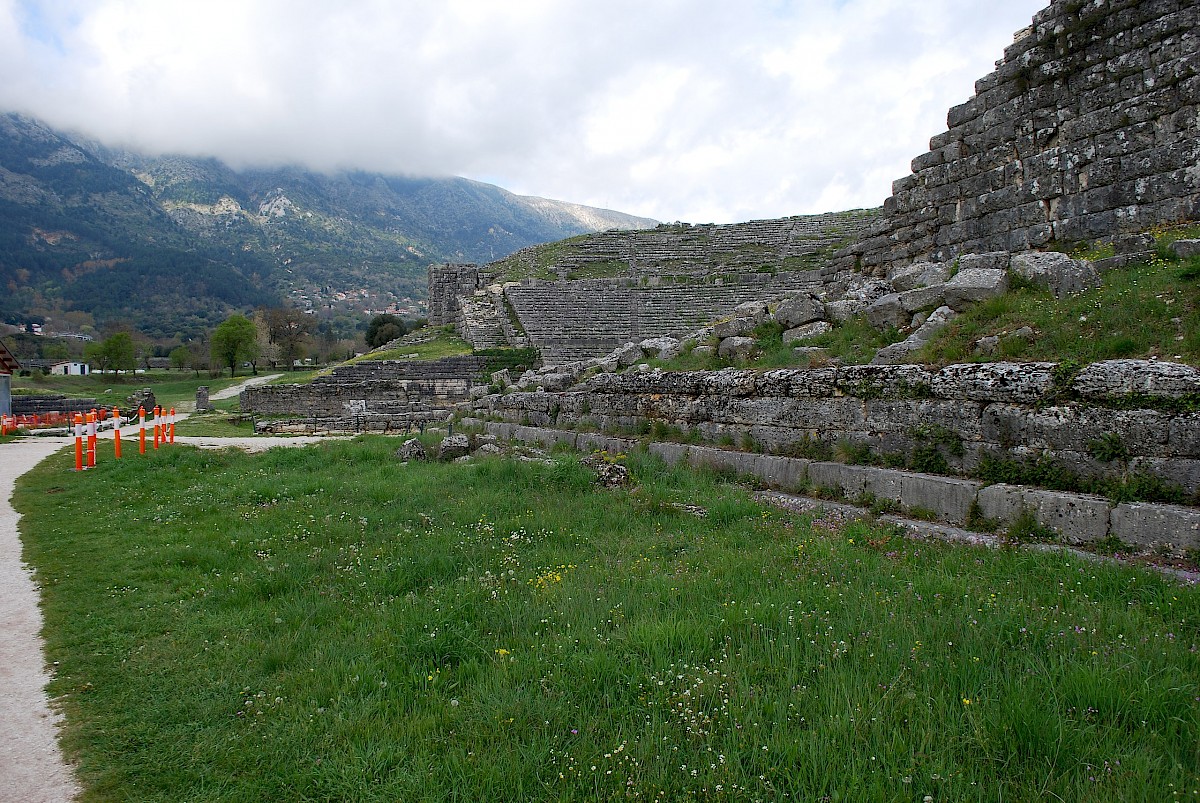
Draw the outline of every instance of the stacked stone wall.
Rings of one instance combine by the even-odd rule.
[[[480,285],[479,267],[471,264],[439,264],[430,266],[428,273],[428,319],[433,326],[460,325],[462,318],[462,298],[471,296]]]
[[[976,96],[949,111],[947,131],[932,138],[929,151],[913,160],[912,174],[895,182],[881,219],[867,238],[842,253],[859,257],[863,268],[881,274],[884,266],[922,259],[945,261],[964,253],[1004,250],[1018,252],[1059,242],[1099,239],[1200,217],[1200,6],[1192,0],[1058,0],[1036,15],[1031,27],[1018,33],[994,72],[975,83]]]
[[[726,443],[778,454],[806,454],[838,450],[886,465],[913,466],[942,464],[948,473],[972,476],[988,459],[1027,464],[1030,460],[1050,461],[1082,479],[1120,479],[1141,475],[1155,478],[1189,496],[1200,492],[1200,413],[1191,412],[1200,396],[1200,371],[1181,365],[1112,361],[1093,364],[1069,381],[1054,363],[1006,363],[955,365],[932,373],[919,366],[857,366],[758,372],[736,369],[713,372],[662,372],[601,374],[568,391],[495,394],[475,402],[475,414],[541,426],[647,432],[657,426],[697,435],[709,443]]]
[[[518,315],[529,343],[539,349],[545,362],[554,363],[608,354],[624,343],[665,336],[680,337],[730,314],[739,304],[799,291],[817,292],[832,272],[814,270],[777,273],[729,273],[700,278],[690,277],[673,280],[602,279],[552,282],[531,280],[505,288],[505,295]]]
[[[97,400],[90,398],[69,398],[60,394],[41,394],[37,395],[16,395],[12,397],[12,415],[44,415],[50,413],[63,413],[88,412],[98,407]]]
[[[319,377],[309,384],[257,386],[245,389],[240,396],[240,407],[243,412],[264,416],[281,415],[335,421],[340,420],[385,422],[398,426],[448,417],[451,406],[468,399],[471,387],[487,370],[487,361],[480,357],[464,356],[432,361],[366,361],[338,368],[329,376]]]

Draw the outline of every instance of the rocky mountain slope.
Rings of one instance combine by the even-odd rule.
[[[0,288],[0,320],[34,314],[66,316],[73,321],[125,319],[159,337],[181,336],[207,327],[229,310],[285,299],[317,310],[394,308],[416,312],[423,308],[426,266],[441,261],[488,261],[529,245],[590,231],[651,226],[654,221],[558,201],[517,196],[498,187],[458,178],[412,178],[363,173],[317,174],[298,168],[237,171],[213,159],[147,156],[114,149],[57,131],[27,116],[0,114]]]

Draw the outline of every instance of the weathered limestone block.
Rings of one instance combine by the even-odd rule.
[[[1056,298],[1090,289],[1100,285],[1100,276],[1092,264],[1084,260],[1075,260],[1065,254],[1056,252],[1032,252],[1013,256],[1011,262],[1011,271],[1043,287],[1049,288]]]
[[[983,487],[978,493],[978,502],[983,516],[1010,524],[1025,510],[1031,510],[1040,525],[1053,529],[1069,544],[1083,544],[1103,540],[1109,532],[1109,501],[1103,497],[1044,490],[1001,484]]]
[[[650,338],[642,341],[637,345],[646,353],[655,355],[658,359],[670,360],[682,354],[682,348],[679,340],[671,337]]]
[[[1007,402],[1023,404],[1035,404],[1050,400],[1054,393],[1054,363],[1025,363],[995,362],[997,363],[959,364],[948,366],[934,374],[931,381],[931,388],[934,395],[945,399],[967,399],[985,402]]]
[[[725,396],[734,397],[747,396],[753,394],[755,390],[757,377],[754,372],[735,368],[728,368],[713,372],[701,372],[700,378],[701,384],[701,394],[711,396]]]
[[[889,326],[900,328],[908,325],[911,320],[911,314],[905,309],[899,293],[891,293],[878,299],[870,304],[865,311],[868,322],[877,329],[883,329]]]
[[[977,254],[964,254],[957,258],[960,271],[973,269],[1006,270],[1010,267],[1011,254],[1007,251],[996,251]]]
[[[402,461],[423,461],[427,460],[427,453],[421,441],[415,438],[412,438],[405,441],[395,452],[395,456]]]
[[[1132,456],[1149,456],[1161,452],[1166,444],[1170,427],[1170,417],[1158,411],[1148,410],[1133,410],[1129,411],[1056,405],[1038,409],[1002,403],[989,404],[984,411],[984,440],[1009,448],[1020,446],[1032,451],[1047,449],[1056,452],[1074,452],[1084,454],[1095,449],[1094,444],[1109,435],[1117,437]]]
[[[511,385],[512,381],[509,369],[506,368],[492,373],[490,378],[492,383],[497,385],[501,388],[505,388]]]
[[[782,339],[784,343],[798,342],[810,339],[826,333],[832,330],[831,324],[826,321],[821,320],[799,326],[789,329],[783,333]]]
[[[863,313],[868,307],[868,303],[858,300],[844,299],[842,300],[827,302],[825,305],[825,311],[828,318],[832,321],[843,322]]]
[[[1134,395],[1173,398],[1180,398],[1193,394],[1200,394],[1200,370],[1184,364],[1144,360],[1122,359],[1102,361],[1090,364],[1080,371],[1071,382],[1071,389],[1085,399],[1111,400]]]
[[[836,387],[846,394],[863,398],[874,398],[917,397],[930,394],[931,374],[921,366],[911,365],[874,365],[862,366],[843,366],[837,369],[836,380]]]
[[[824,321],[826,316],[824,305],[819,299],[809,294],[805,294],[788,299],[778,306],[774,314],[775,321],[789,330],[819,321]]]
[[[728,320],[719,322],[713,326],[713,336],[723,339],[734,337],[742,337],[750,334],[762,322],[750,317],[736,317]]]
[[[891,284],[895,291],[904,292],[927,286],[944,283],[950,278],[950,264],[941,263],[917,262],[894,270],[889,271]]]
[[[1190,259],[1200,255],[1200,240],[1194,239],[1184,239],[1175,241],[1171,246],[1172,250],[1177,257],[1181,259]]]
[[[576,384],[576,378],[574,374],[570,373],[548,373],[540,376],[538,380],[538,386],[547,392],[561,392],[571,387]]]
[[[1008,275],[1006,270],[990,268],[971,268],[958,271],[945,285],[945,304],[960,313],[970,304],[1000,295],[1008,290]]]
[[[929,307],[940,307],[945,299],[945,284],[935,284],[906,291],[899,294],[899,300],[902,308],[907,312],[911,313]]]
[[[739,304],[734,308],[733,313],[735,318],[746,318],[754,321],[754,325],[762,324],[767,319],[769,315],[768,305],[763,301],[754,300]]]
[[[626,343],[614,352],[619,367],[627,367],[643,359],[644,354],[641,348],[635,343]]]
[[[468,437],[462,434],[448,435],[441,441],[438,451],[438,459],[442,461],[449,461],[469,454],[470,450],[470,446]]]
[[[875,399],[866,401],[862,426],[865,431],[872,433],[902,433],[908,443],[917,443],[921,433],[931,436],[952,437],[962,441],[977,441],[983,437],[982,423],[983,403],[968,401],[929,399]]]
[[[1182,554],[1189,550],[1200,549],[1200,510],[1177,506],[1142,503],[1124,503],[1112,508],[1110,532],[1125,542],[1151,548],[1165,548],[1176,554]]]
[[[722,339],[718,348],[718,355],[730,359],[749,359],[757,350],[757,341],[752,337],[730,336]]]

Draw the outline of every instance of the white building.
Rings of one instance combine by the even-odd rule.
[[[90,372],[90,367],[87,363],[77,362],[66,361],[53,364],[50,368],[51,375],[77,376],[87,376]]]

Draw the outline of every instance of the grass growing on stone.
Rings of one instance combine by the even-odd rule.
[[[1049,292],[1027,286],[975,305],[949,324],[928,346],[913,355],[912,361],[942,365],[954,363],[1003,359],[1089,362],[1117,358],[1154,358],[1200,365],[1200,258],[1185,262],[1156,258],[1149,262],[1107,272],[1100,287],[1056,300]],[[974,345],[981,337],[999,335],[998,353],[991,355],[974,355]],[[1010,335],[1025,325],[1036,332],[1031,340]]]
[[[48,651],[58,670],[50,688],[68,715],[64,741],[92,800],[914,800],[1167,800],[1200,793],[1200,591],[1139,570],[1092,564],[1071,557],[900,540],[888,529],[761,508],[739,487],[635,454],[626,456],[638,489],[600,492],[574,457],[559,455],[550,465],[497,459],[470,464],[398,464],[395,439],[373,438],[255,455],[174,448],[74,476],[63,452],[18,483],[26,556],[43,591]],[[121,505],[99,505],[117,489]]]
[[[355,364],[360,362],[407,359],[419,361],[430,361],[446,357],[466,355],[472,352],[472,346],[456,334],[452,326],[426,327],[408,335],[396,346],[386,349],[375,350],[349,360],[345,364]]]

